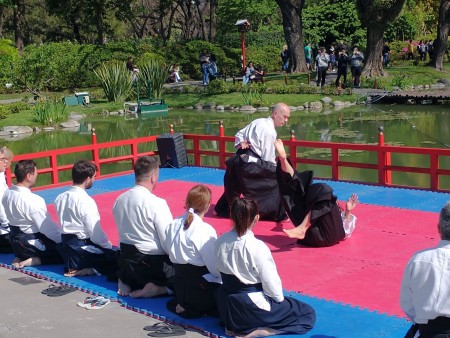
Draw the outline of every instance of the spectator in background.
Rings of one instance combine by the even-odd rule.
[[[309,41],[304,48],[305,57],[307,66],[307,69],[311,71],[312,69],[312,51],[311,44]]]
[[[139,73],[139,69],[134,65],[134,61],[133,57],[129,56],[127,61],[126,64],[127,69],[129,70],[133,77],[133,82],[135,82],[137,81],[137,77]]]
[[[409,42],[407,46],[407,60],[414,60],[414,45],[412,41],[413,40],[409,40]]]
[[[171,66],[169,72],[170,73],[169,76],[168,81],[169,83],[173,83],[173,82],[177,83],[182,81],[179,74],[180,70],[180,68],[179,64],[176,63]]]
[[[364,57],[362,53],[355,47],[352,55],[350,61],[353,79],[353,83],[355,89],[360,87],[360,79],[362,72],[362,63],[364,59]]]
[[[289,46],[285,45],[284,44],[282,52],[280,53],[282,64],[282,71],[288,72],[289,68],[289,63],[290,57],[288,47]]]
[[[434,45],[432,40],[429,40],[427,46],[428,53],[430,61],[432,58],[434,49]]]
[[[428,52],[427,48],[427,44],[422,40],[421,40],[418,46],[418,50],[420,59],[422,61],[426,61],[427,52]]]
[[[382,55],[383,65],[384,67],[388,67],[388,65],[390,58],[390,48],[387,42],[385,42],[382,51]]]
[[[321,46],[320,51],[320,53],[319,53],[316,58],[317,70],[318,77],[317,75],[317,86],[321,86],[322,87],[324,86],[328,68],[330,63],[330,57],[326,52],[325,48]]]
[[[209,65],[208,69],[209,73],[209,80],[214,80],[217,78],[218,74],[218,70],[216,62],[216,58],[215,54],[211,52],[209,58]]]
[[[346,88],[348,63],[349,59],[349,58],[345,49],[343,49],[339,51],[339,52],[337,60],[337,67],[338,69],[337,76],[335,84],[336,84],[336,87],[339,87],[341,75],[343,77],[342,88]]]
[[[199,61],[201,69],[202,75],[202,79],[203,85],[208,85],[209,81],[209,55],[207,51],[208,50],[203,50],[200,55],[199,57]]]
[[[313,65],[315,71],[316,69],[316,61],[315,61],[319,52],[318,46],[317,43],[315,43],[313,44],[312,53],[314,62]]]

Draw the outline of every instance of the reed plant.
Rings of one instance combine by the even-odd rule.
[[[139,80],[141,83],[142,88],[145,92],[150,94],[153,98],[161,98],[163,86],[167,79],[168,75],[168,70],[164,64],[160,61],[156,60],[150,60],[141,66],[140,71]]]
[[[67,120],[69,113],[64,103],[55,99],[41,101],[36,103],[33,110],[32,121],[39,123],[45,126],[53,125]]]
[[[107,62],[109,63],[104,63],[94,71],[95,74],[100,81],[101,85],[106,97],[109,102],[121,102],[130,96],[132,90],[133,80],[133,74],[128,70],[123,62]]]

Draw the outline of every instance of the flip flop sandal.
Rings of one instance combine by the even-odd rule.
[[[143,330],[148,331],[157,331],[164,327],[168,327],[174,330],[184,330],[183,327],[175,325],[170,324],[166,322],[159,322],[152,325],[145,326],[143,329]]]
[[[101,299],[94,301],[90,303],[85,306],[85,309],[89,310],[93,310],[100,309],[106,306],[106,305],[110,303],[110,300],[106,298],[102,297]]]
[[[153,337],[162,337],[179,336],[186,335],[186,331],[183,329],[174,329],[170,327],[166,326],[167,327],[162,326],[161,328],[156,331],[150,332],[146,335]]]
[[[47,293],[47,296],[50,297],[57,297],[65,295],[73,292],[77,290],[76,289],[72,287],[66,286],[62,286],[55,288],[51,293]]]
[[[85,308],[90,304],[105,298],[102,296],[93,296],[91,297],[87,297],[84,301],[80,302],[77,302],[77,306]]]
[[[49,287],[41,291],[42,292],[40,293],[45,295],[51,293],[55,291],[55,289],[59,288],[60,286],[52,284],[50,285],[49,286]]]

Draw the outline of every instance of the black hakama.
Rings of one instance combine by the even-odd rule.
[[[22,232],[20,228],[16,226],[10,226],[9,239],[12,248],[16,257],[17,257],[22,261],[34,257],[39,257],[42,265],[51,264],[59,264],[63,262],[62,258],[58,252],[57,247],[57,243],[50,239],[40,232],[29,234]]]
[[[143,289],[146,284],[150,282],[158,286],[165,286],[172,288],[171,280],[174,274],[174,270],[168,255],[150,255],[141,253],[135,246],[123,243],[120,243],[119,267],[118,278],[124,283],[130,286],[131,290],[138,290]]]
[[[175,293],[175,298],[171,299],[167,304],[168,310],[176,314],[175,308],[178,303],[186,310],[182,313],[176,313],[183,318],[196,318],[211,315],[217,315],[218,311],[216,301],[216,291],[219,285],[218,283],[209,282],[202,276],[209,273],[209,272],[206,266],[195,266],[191,264],[174,264],[175,274],[173,278],[173,285]]]
[[[345,238],[345,230],[344,230],[340,207],[337,203],[337,198],[333,193],[333,189],[328,185],[324,183],[312,183],[313,179],[313,171],[300,172],[294,171],[294,176],[282,171],[280,162],[278,163],[276,173],[280,193],[283,205],[290,219],[295,226],[299,226],[303,221],[307,214],[311,211],[311,225],[307,231],[305,238],[297,241],[300,244],[315,247],[322,247],[334,245]]]
[[[249,294],[263,292],[261,283],[250,285],[246,285],[240,282],[238,278],[233,275],[221,273],[223,283],[218,290],[218,301],[221,324],[224,324],[226,329],[233,332],[237,335],[243,335],[248,334],[258,328],[269,328],[280,331],[283,333],[298,334],[304,334],[313,328],[316,318],[314,309],[309,305],[290,297],[285,297],[283,301],[279,303],[275,301],[270,297],[264,296],[266,300],[265,306],[257,306],[250,297]]]
[[[229,158],[226,162],[226,171],[224,177],[224,193],[217,203],[214,209],[220,217],[229,217],[229,206],[235,198],[239,198],[242,195],[247,198],[254,200],[257,204],[261,219],[278,221],[284,218],[285,212],[281,202],[276,176],[276,166],[272,163],[267,161],[261,160],[259,156],[249,149],[244,150],[239,149],[236,154]]]
[[[108,275],[116,272],[118,268],[117,260],[118,258],[118,252],[111,249],[103,248],[94,243],[89,239],[80,239],[74,234],[61,234],[62,241],[58,249],[64,261],[65,268],[68,270],[80,270],[86,268],[93,268],[103,275]]]

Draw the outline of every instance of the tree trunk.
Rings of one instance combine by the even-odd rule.
[[[210,42],[214,42],[216,38],[216,33],[217,17],[216,12],[217,10],[218,0],[210,0],[210,15],[209,30],[209,34]]]
[[[198,0],[195,2],[200,22],[200,26],[202,38],[204,40],[209,41],[207,34],[205,18],[204,17],[203,12],[205,8],[203,7],[202,9],[201,2]]]
[[[384,27],[376,25],[372,25],[367,27],[367,48],[365,57],[366,59],[365,65],[361,76],[372,77],[378,77],[385,76],[386,72],[383,70],[382,57],[383,41]]]
[[[0,40],[3,36],[3,28],[5,16],[6,8],[4,5],[0,5]]]
[[[441,0],[439,12],[438,29],[438,34],[432,58],[430,62],[430,66],[440,71],[444,69],[443,67],[444,57],[447,52],[447,48],[448,38],[450,27],[450,0]]]
[[[288,46],[290,57],[290,61],[289,70],[292,72],[308,72],[304,51],[304,45],[302,27],[302,10],[304,6],[305,0],[276,0],[281,12],[283,19],[283,28],[286,41]]]
[[[23,30],[24,28],[25,5],[25,0],[14,0],[14,22],[15,38],[16,48],[18,49],[19,53],[22,53],[24,48]]]

